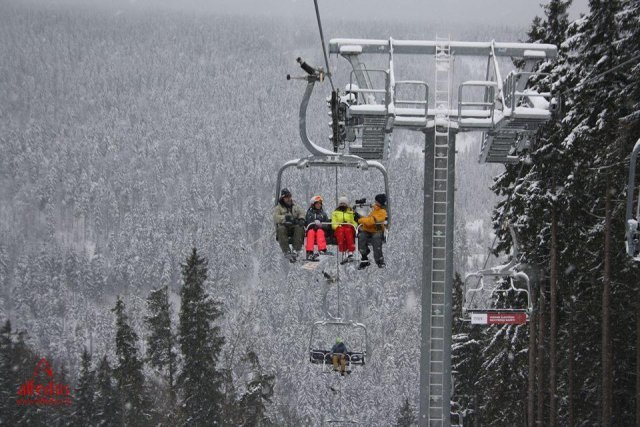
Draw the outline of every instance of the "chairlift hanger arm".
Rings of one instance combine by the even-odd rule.
[[[362,330],[364,337],[364,347],[361,351],[357,351],[357,353],[361,353],[365,355],[368,353],[368,332],[366,326],[362,323],[349,320],[336,319],[334,320],[323,320],[315,321],[311,329],[311,333],[309,341],[309,350],[313,350],[314,338],[319,327],[334,326],[344,326],[352,328],[354,330]]]
[[[320,156],[323,155],[336,155],[333,151],[321,147],[312,142],[309,138],[307,133],[306,120],[308,105],[309,101],[315,85],[316,81],[322,81],[324,75],[322,70],[314,69],[299,57],[297,60],[302,68],[309,75],[304,78],[307,80],[307,85],[299,110],[299,131],[301,139],[308,151],[314,155]],[[289,75],[287,79],[291,79]]]

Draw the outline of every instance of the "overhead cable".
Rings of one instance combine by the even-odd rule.
[[[322,48],[324,56],[326,68],[326,74],[329,79],[332,89],[332,91],[335,91],[335,87],[333,83],[330,70],[329,65],[328,57],[325,45],[321,21],[318,4],[318,0],[314,0],[315,9],[319,30]]]
[[[636,60],[640,59],[640,54],[639,54],[622,63],[599,74],[584,81],[573,87],[566,90],[559,95],[563,96],[576,90],[581,87],[598,79],[599,78],[619,69],[624,66]]]

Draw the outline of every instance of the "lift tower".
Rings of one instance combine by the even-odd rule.
[[[520,151],[528,146],[538,129],[551,118],[551,94],[534,91],[527,84],[533,75],[531,71],[536,62],[557,57],[557,47],[545,44],[484,42],[460,42],[437,38],[433,41],[399,40],[331,39],[329,46],[330,54],[342,55],[351,65],[350,82],[342,108],[338,108],[341,140],[345,152],[369,160],[384,160],[388,155],[394,128],[402,128],[422,132],[425,136],[423,219],[423,254],[419,425],[424,426],[450,426],[452,297],[455,160],[455,138],[458,132],[482,132],[480,163],[518,163]],[[429,84],[423,81],[395,81],[394,55],[432,56],[435,61],[435,83],[433,93],[429,97]],[[487,57],[485,80],[465,81],[458,86],[457,106],[452,106],[453,57]],[[497,57],[514,57],[524,59],[524,72],[510,72],[503,80]],[[426,89],[423,97],[412,99],[399,99],[397,89],[403,86],[415,86]],[[387,55],[389,66],[382,70],[368,69],[364,59],[369,55]]]

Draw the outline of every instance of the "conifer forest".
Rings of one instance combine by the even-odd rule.
[[[393,207],[384,254],[386,268],[324,261],[314,270],[284,258],[275,236],[273,216],[277,170],[287,161],[309,155],[300,141],[298,115],[305,84],[285,77],[302,75],[296,57],[320,67],[324,62],[312,0],[307,0],[308,14],[299,18],[142,6],[133,1],[120,3],[0,0],[0,425],[95,426],[323,426],[339,420],[366,426],[413,426],[419,424],[423,226],[424,134],[395,130],[386,167]],[[432,16],[408,22],[382,17],[373,21],[352,16],[323,19],[324,37],[424,40],[447,34],[451,40],[543,43],[558,46],[558,57],[538,62],[529,87],[556,95],[560,105],[514,164],[479,164],[481,133],[461,133],[456,137],[451,426],[640,426],[640,259],[628,255],[625,246],[627,194],[638,196],[640,179],[628,184],[631,153],[640,136],[640,0],[590,0],[580,16],[570,16],[571,0],[545,0],[527,25],[494,21],[461,26]],[[479,325],[462,320],[467,274],[508,262],[514,245],[507,223],[516,229],[519,267],[530,279],[532,309],[527,323]],[[312,196],[322,194],[329,217],[342,194],[352,202],[385,191],[377,170],[293,168],[283,174],[283,184],[306,212]],[[344,377],[308,360],[312,326],[329,313],[367,325],[367,362]],[[317,144],[330,149],[327,101],[331,89],[327,81],[316,84],[307,115],[308,133]],[[454,94],[462,81],[485,79],[486,59],[455,62]],[[397,80],[430,79],[434,64],[397,60]],[[331,57],[334,76],[350,79],[346,60]],[[517,70],[523,63],[502,58],[506,70]],[[27,402],[35,392],[45,400]]]

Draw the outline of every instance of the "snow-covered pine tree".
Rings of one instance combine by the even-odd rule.
[[[11,367],[15,384],[14,388],[10,391],[13,396],[11,403],[13,407],[13,419],[9,425],[43,425],[52,420],[52,411],[48,409],[39,408],[33,405],[28,405],[25,407],[21,407],[16,404],[15,393],[19,386],[32,377],[34,372],[34,366],[40,359],[31,349],[26,342],[27,334],[23,331],[15,331],[12,335]],[[39,374],[35,378],[35,383],[46,384],[50,379],[42,369]],[[54,380],[59,383],[63,376],[58,372]]]
[[[477,379],[476,387],[482,387],[483,395],[479,402],[482,421],[488,425],[526,425],[527,359],[527,346],[528,342],[527,325],[493,325],[483,331],[483,345],[484,349],[481,354],[481,365]]]
[[[97,426],[108,426],[117,425],[122,423],[120,398],[114,384],[114,379],[113,372],[105,355],[101,360],[96,371],[96,390],[94,402],[95,402],[95,422]]]
[[[464,283],[460,275],[456,273],[453,283],[453,291],[452,312],[453,320],[452,331],[453,335],[452,344],[452,370],[454,374],[455,389],[452,399],[457,405],[467,421],[474,419],[476,410],[475,405],[476,396],[482,395],[484,391],[483,386],[479,382],[481,372],[483,341],[482,326],[470,324],[462,320]]]
[[[7,249],[8,245],[3,241],[0,245],[0,289],[3,289],[0,292],[0,303],[5,304],[9,299],[10,285],[9,287],[10,280],[9,255]],[[8,234],[5,230],[0,230],[0,231],[5,237]]]
[[[91,367],[91,355],[85,347],[81,356],[80,373],[75,394],[75,409],[74,416],[75,422],[79,425],[93,425],[93,418],[95,413],[94,402],[96,389],[95,374]]]
[[[125,312],[124,302],[118,297],[115,307],[112,311],[116,314],[116,355],[119,362],[114,371],[118,386],[117,390],[120,397],[122,414],[125,425],[142,424],[147,417],[146,411],[148,402],[145,394],[144,379],[142,371],[143,361],[139,358],[137,344],[138,336],[129,324],[128,317]]]
[[[417,425],[417,419],[415,409],[406,396],[397,418],[395,426],[398,427],[411,427]]]
[[[165,286],[159,289],[151,291],[147,300],[147,304],[149,315],[145,317],[145,322],[150,332],[147,337],[147,357],[151,366],[166,372],[170,399],[174,405],[176,401],[175,381],[174,381],[176,370],[176,352],[175,348],[176,342],[171,320],[171,308],[168,295],[168,287]]]
[[[243,359],[250,364],[250,370],[251,379],[246,386],[246,391],[241,398],[239,404],[239,412],[242,425],[256,427],[274,425],[267,415],[267,404],[271,403],[275,378],[275,375],[264,373],[259,361],[258,356],[253,351],[249,351]]]
[[[558,213],[557,178],[554,171],[547,181],[551,188],[551,199],[547,206],[550,217],[550,241],[549,262],[548,266],[550,282],[549,321],[550,321],[549,336],[549,389],[548,393],[549,399],[549,423],[556,426],[558,422],[557,393],[557,371],[558,357],[557,352],[558,316]],[[553,0],[544,6],[546,19],[543,26],[545,30],[541,41],[557,45],[561,45],[565,38],[569,23],[567,10],[572,0]],[[562,134],[562,127],[554,120],[541,133],[552,147],[557,147],[560,139],[557,135]],[[559,162],[566,158],[555,148],[547,156],[556,156]],[[565,57],[563,50],[561,59],[551,66],[557,67]],[[543,86],[549,87],[548,83],[544,81]],[[530,38],[535,34],[531,33]],[[543,387],[541,383],[539,387]]]
[[[207,276],[207,261],[199,256],[194,247],[191,254],[182,266],[183,286],[181,290],[181,308],[179,316],[179,332],[178,339],[183,357],[183,368],[179,378],[179,384],[182,394],[182,410],[185,424],[198,426],[203,425],[222,424],[222,406],[224,399],[221,389],[223,379],[222,374],[217,371],[217,364],[225,340],[220,333],[220,327],[213,324],[223,313],[219,302],[213,300],[206,292],[204,286]]]
[[[583,212],[584,231],[582,248],[583,262],[578,275],[583,283],[593,283],[600,313],[593,313],[601,326],[600,342],[596,343],[599,357],[593,364],[599,367],[588,374],[594,383],[599,382],[599,388],[589,393],[594,401],[599,403],[599,417],[603,425],[632,423],[627,417],[633,404],[625,390],[633,386],[625,369],[618,370],[617,366],[633,365],[633,361],[628,359],[632,349],[626,345],[629,331],[612,325],[624,325],[635,307],[628,305],[634,293],[630,286],[614,286],[613,283],[633,283],[631,276],[626,276],[628,262],[620,242],[624,233],[624,200],[617,195],[624,194],[627,170],[623,165],[630,151],[630,146],[621,133],[622,120],[630,111],[625,92],[629,82],[629,68],[625,69],[620,40],[625,38],[621,23],[622,1],[590,1],[591,10],[578,36],[581,61],[581,79],[576,90],[575,105],[571,112],[572,128],[566,140],[574,142],[572,148],[576,161],[571,182],[565,186],[574,196],[571,201]],[[578,322],[579,334],[588,338],[588,331]],[[582,293],[586,290],[579,286],[578,291]]]
[[[502,241],[497,249],[506,248],[512,243],[502,223],[505,218],[516,224],[520,249],[523,254],[522,261],[536,267],[544,274],[535,276],[543,280],[550,277],[549,342],[549,355],[546,354],[546,316],[545,303],[547,296],[544,291],[539,293],[538,314],[532,318],[539,324],[531,323],[531,329],[538,328],[538,345],[526,345],[534,353],[529,367],[537,366],[537,372],[528,372],[528,381],[537,381],[534,387],[531,383],[528,399],[529,405],[528,418],[534,418],[532,393],[537,389],[537,409],[535,417],[540,423],[544,416],[544,395],[550,396],[550,423],[556,424],[557,409],[555,397],[556,393],[557,367],[556,341],[558,325],[557,316],[558,305],[557,298],[558,257],[553,255],[559,252],[549,250],[557,247],[558,211],[566,212],[566,198],[560,190],[562,179],[557,172],[570,169],[572,160],[563,144],[566,133],[564,123],[559,120],[552,120],[539,132],[530,152],[531,163],[507,167],[507,171],[495,182],[494,191],[511,198],[507,207],[507,200],[500,203],[494,215],[496,231],[501,235]],[[534,71],[547,74],[531,82],[540,92],[551,91],[557,95],[577,78],[570,65],[567,46],[563,45],[569,25],[567,10],[571,1],[553,0],[544,6],[545,19],[535,18],[528,34],[528,42],[550,43],[560,46],[558,60],[541,62]],[[565,236],[571,236],[574,221],[566,221],[561,229]],[[549,384],[545,383],[545,373],[544,364],[549,359]],[[540,283],[538,289],[546,289],[546,283]]]
[[[12,425],[15,423],[14,419],[16,407],[15,400],[15,392],[18,382],[16,378],[16,374],[13,368],[13,342],[11,321],[7,320],[0,330],[0,425]]]
[[[50,406],[47,414],[48,424],[51,425],[65,425],[69,423],[69,420],[73,419],[74,407],[75,403],[72,398],[72,405],[60,405]],[[63,362],[55,372],[55,376],[54,378],[56,383],[68,385],[70,386],[69,373],[67,366]]]
[[[627,115],[622,117],[620,121],[620,137],[624,142],[624,152],[629,153],[640,136],[640,59],[640,3],[636,0],[625,0],[621,2],[622,7],[620,17],[621,34],[620,49],[620,62],[626,63],[625,72],[628,78],[628,83],[621,91],[622,103],[628,107]],[[637,284],[637,280],[631,279],[630,283],[635,284],[628,294],[635,296],[628,299],[627,303],[631,303],[632,307],[629,312],[634,313],[636,319],[634,332],[635,340],[628,338],[632,335],[625,331],[621,331],[627,338],[627,342],[635,342],[635,360],[630,361],[635,363],[635,385],[627,384],[626,388],[630,389],[635,386],[635,404],[636,424],[640,418],[640,288]],[[637,262],[633,263],[629,261],[630,265],[626,268],[628,277],[636,278],[640,276],[640,266]],[[632,367],[622,363],[620,368],[628,372]],[[637,194],[637,186],[633,188],[627,188],[625,192],[632,192]],[[617,362],[615,368],[619,370]]]
[[[477,395],[482,395],[483,389],[479,382],[480,372],[482,364],[482,351],[483,343],[482,326],[472,325],[462,320],[464,282],[457,272],[453,279],[453,302],[452,306],[453,322],[452,328],[453,336],[451,348],[451,365],[454,376],[455,389],[452,399],[463,414],[465,414],[464,418],[468,421],[473,419],[475,413],[474,402]]]

